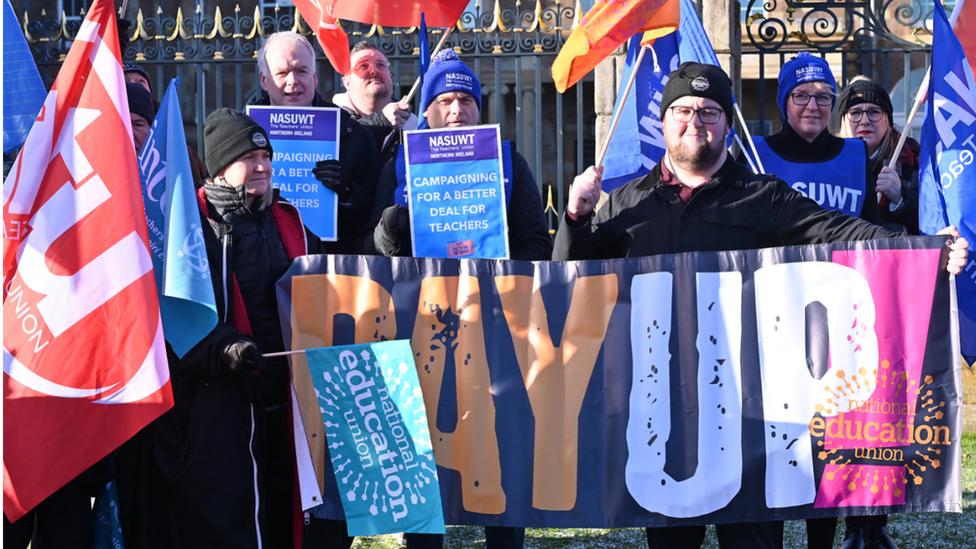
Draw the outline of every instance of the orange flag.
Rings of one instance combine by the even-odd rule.
[[[332,17],[333,5],[333,0],[293,0],[293,4],[301,15],[313,30],[321,47],[335,70],[341,74],[348,75],[351,71],[351,65],[349,51],[349,44],[347,36],[338,26],[336,18]]]
[[[613,51],[637,33],[647,32],[646,39],[660,37],[675,31],[678,27],[680,18],[680,0],[598,0],[580,21],[579,26],[572,32],[553,63],[552,74],[557,90],[563,92],[582,78]]]

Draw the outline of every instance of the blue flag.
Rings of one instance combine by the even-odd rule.
[[[617,110],[622,109],[616,129],[611,139],[604,162],[605,169],[602,181],[602,189],[607,192],[649,172],[664,155],[666,150],[660,116],[660,100],[669,75],[679,64],[677,36],[673,33],[655,40],[653,45],[645,54],[640,65],[634,67],[641,48],[641,35],[634,36],[629,43],[625,68],[617,98],[622,97],[627,83],[634,70],[638,71],[632,90],[623,104],[618,103]]]
[[[177,89],[179,80],[174,78],[170,83],[138,159],[141,180],[164,333],[176,354],[181,357],[208,334],[216,325],[218,319],[213,288],[190,166]]]
[[[47,96],[47,91],[39,74],[25,38],[9,0],[4,1],[3,29],[3,152],[8,153],[22,146]]]
[[[933,52],[928,97],[931,106],[927,111],[922,130],[919,184],[919,213],[920,229],[923,234],[933,234],[950,225],[956,225],[963,236],[971,243],[976,244],[976,166],[972,163],[976,155],[976,86],[971,67],[940,3],[935,1],[935,13],[933,23]],[[970,364],[976,357],[976,259],[971,254],[967,265],[962,274],[956,277],[961,349],[963,355]]]
[[[658,163],[666,151],[660,120],[660,99],[669,74],[683,62],[690,61],[719,66],[719,61],[704,29],[692,0],[681,0],[681,17],[678,31],[657,39],[641,61],[633,88],[623,104],[618,103],[615,110],[623,109],[604,161],[603,191],[608,192],[635,178],[643,176]],[[617,97],[622,97],[640,51],[642,34],[633,37],[629,42],[626,63]],[[734,137],[734,129],[726,142],[730,146]]]
[[[322,416],[316,420],[324,422],[331,461],[350,535],[355,536],[400,532],[417,533],[446,533],[436,465],[434,458],[426,409],[410,342],[406,340],[306,350],[306,356]]]
[[[679,56],[682,62],[691,61],[719,66],[719,61],[700,19],[693,0],[681,0],[681,14],[678,33],[678,40]]]
[[[424,80],[424,76],[430,67],[431,59],[429,45],[427,35],[427,29],[424,16],[422,12],[419,33],[419,52],[420,74],[420,88],[422,91]],[[429,127],[426,118],[421,111],[418,129],[426,129]]]

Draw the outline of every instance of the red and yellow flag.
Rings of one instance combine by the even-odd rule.
[[[680,18],[680,0],[598,0],[581,20],[579,26],[572,32],[553,63],[552,74],[557,90],[563,92],[582,78],[613,51],[636,34],[646,32],[645,39],[660,37],[675,31],[678,27]]]

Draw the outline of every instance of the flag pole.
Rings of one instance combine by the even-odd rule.
[[[450,35],[456,25],[449,26],[431,54],[431,58],[437,55],[443,47],[447,39]],[[416,93],[419,88],[421,81],[421,77],[418,76],[413,86],[407,95],[401,101],[401,103],[409,103]]]
[[[915,101],[903,128],[901,135],[887,167],[894,170],[901,151],[907,139],[908,133],[908,129],[911,127],[920,105],[924,100],[927,94],[931,75],[931,64],[926,70],[925,75],[917,93],[916,94]],[[959,15],[962,2],[959,2],[955,7],[949,18],[949,22],[950,26],[954,27]],[[879,202],[883,193],[879,192],[877,194]]]
[[[746,136],[746,139],[751,146],[752,150],[755,155],[755,161],[760,171],[756,172],[755,165],[754,167],[750,161],[750,165],[755,173],[765,173],[765,169],[762,163],[754,144],[753,139],[749,131],[737,102],[733,102],[733,106],[742,129]],[[743,147],[744,153],[747,159],[749,159],[749,151]],[[742,147],[741,142],[739,147]]]
[[[904,125],[902,133],[890,160],[888,166],[890,169],[894,170],[898,158],[903,147],[906,142],[908,135],[908,130],[911,126],[916,115],[920,105],[924,100],[928,90],[931,71],[931,66],[926,72],[915,98],[914,104]],[[878,193],[879,199],[882,193]]]
[[[598,167],[602,166],[604,160],[617,125],[618,124],[623,106],[626,101],[634,82],[643,57],[645,53],[651,47],[648,45],[642,45],[634,66],[634,69],[631,74],[619,103],[620,107],[615,111],[608,133],[606,140],[597,158],[595,166]]]
[[[286,351],[280,352],[267,353],[260,355],[265,358],[285,356],[300,354],[303,354],[307,351],[303,349],[301,350]]]
[[[753,172],[757,174],[762,173],[757,170],[756,166],[737,133],[734,133],[734,139],[735,141],[743,151],[746,159],[750,168]]]

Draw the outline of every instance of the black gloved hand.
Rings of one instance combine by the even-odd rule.
[[[351,181],[347,177],[343,177],[340,163],[337,159],[318,161],[312,171],[316,179],[321,182],[324,186],[335,192],[340,203],[347,203],[351,202],[353,195],[353,190]]]
[[[243,339],[233,342],[222,350],[222,358],[224,363],[228,369],[234,372],[247,372],[258,374],[265,368],[265,361],[260,350],[254,342],[248,339]]]
[[[120,50],[124,58],[126,48],[129,43],[129,37],[128,33],[130,28],[134,25],[134,21],[127,19],[117,17],[117,29],[119,38]]]
[[[412,252],[412,245],[410,231],[409,209],[400,205],[389,206],[384,210],[380,221],[374,231],[374,245],[381,254],[387,256],[410,256]]]

